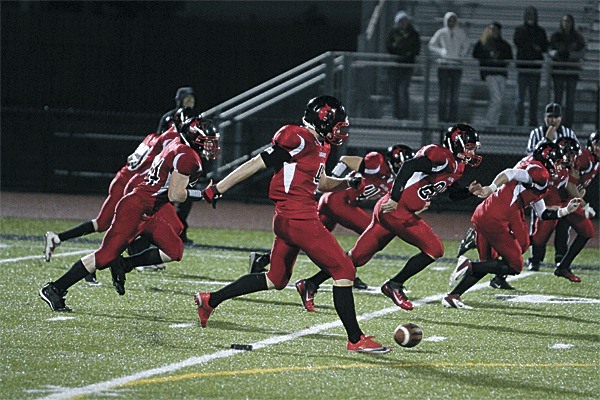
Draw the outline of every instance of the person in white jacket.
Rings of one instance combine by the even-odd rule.
[[[468,54],[469,46],[467,37],[465,31],[458,26],[458,16],[453,12],[447,12],[444,17],[444,27],[436,31],[430,40],[428,45],[430,52],[437,56],[438,66],[439,100],[438,98],[438,120],[444,122],[457,122],[457,115],[460,83],[462,74],[462,61]]]

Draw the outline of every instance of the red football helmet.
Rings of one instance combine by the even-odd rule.
[[[479,166],[482,160],[481,156],[475,154],[475,151],[481,147],[478,134],[474,128],[467,124],[457,124],[447,129],[445,136],[443,146],[451,150],[458,161],[473,167]]]
[[[537,145],[533,153],[533,159],[542,163],[552,176],[557,176],[557,171],[561,170],[566,160],[564,153],[560,146],[556,143],[544,140]]]
[[[569,137],[563,137],[556,142],[563,151],[566,161],[565,165],[571,168],[574,166],[577,158],[581,153],[581,147],[577,140]]]
[[[180,135],[182,142],[191,147],[202,157],[206,159],[216,159],[220,152],[219,141],[220,135],[217,129],[211,120],[199,116],[195,116],[186,120],[181,127]]]
[[[591,133],[587,141],[587,143],[586,148],[591,152],[597,156],[597,157],[600,156],[600,137],[598,131],[594,131],[596,132]]]
[[[405,161],[414,157],[415,153],[409,146],[401,144],[396,144],[389,147],[387,150],[385,157],[388,164],[391,170],[395,174],[397,174],[400,168]]]
[[[338,146],[344,143],[347,139],[349,134],[347,130],[349,126],[349,121],[344,107],[340,101],[336,98],[331,96],[320,96],[310,100],[307,105],[303,119],[304,124],[313,129],[329,143]]]
[[[192,108],[186,107],[182,107],[177,109],[172,118],[172,123],[177,131],[181,133],[181,129],[184,122],[193,117],[198,115]]]

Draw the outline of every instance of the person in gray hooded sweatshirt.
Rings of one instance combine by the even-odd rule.
[[[467,37],[465,31],[458,26],[458,20],[457,15],[453,12],[447,12],[444,17],[444,27],[435,32],[428,44],[429,50],[438,57],[437,61],[439,65],[438,70],[439,97],[438,102],[438,117],[439,121],[450,122],[456,122],[457,118],[460,82],[462,74],[462,61],[468,54],[469,46]]]

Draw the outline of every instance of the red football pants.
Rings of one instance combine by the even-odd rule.
[[[105,235],[99,249],[94,253],[96,268],[101,270],[122,254],[131,242],[142,233],[150,236],[152,241],[172,260],[178,261],[182,259],[183,253],[183,242],[179,236],[183,228],[177,216],[172,204],[168,203],[162,206],[154,215],[149,216],[145,215],[153,209],[151,204],[144,204],[144,199],[133,192],[123,197],[117,205],[112,223]]]
[[[359,207],[355,205],[348,204],[345,193],[341,192],[328,193],[324,194],[319,201],[318,210],[319,217],[324,226],[331,232],[337,224],[352,230],[360,235],[369,225],[371,221],[371,215]]]
[[[350,259],[341,247],[335,238],[324,226],[315,214],[314,218],[303,220],[289,219],[275,213],[273,221],[273,229],[275,237],[271,252],[271,266],[267,274],[268,279],[274,284],[276,289],[281,290],[289,283],[298,254],[301,250],[320,268],[336,280],[344,279],[353,281],[355,277],[355,269]]]
[[[442,257],[444,253],[444,247],[440,238],[436,235],[428,224],[413,212],[404,207],[402,202],[398,203],[398,208],[394,212],[384,213],[380,210],[384,197],[377,202],[374,210],[372,219],[370,224],[359,238],[350,252],[355,266],[359,267],[367,263],[375,254],[383,249],[393,238],[398,237],[407,243],[419,248],[419,250],[434,259]]]
[[[104,201],[99,213],[95,219],[97,224],[97,232],[105,232],[110,227],[115,211],[118,202],[122,199],[126,185],[134,174],[133,172],[124,167],[117,173],[111,182],[107,198]]]
[[[529,238],[527,226],[522,209],[517,215],[508,216],[507,220],[492,220],[483,214],[478,206],[471,219],[477,233],[477,246],[479,257],[481,261],[498,258],[498,255],[502,256],[503,260],[512,268],[519,273],[523,270],[524,264],[522,255],[529,246]]]

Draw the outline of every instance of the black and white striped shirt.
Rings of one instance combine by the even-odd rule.
[[[526,150],[526,154],[532,154],[535,148],[539,142],[545,139],[545,134],[548,128],[544,125],[534,128],[530,133],[530,135]],[[560,139],[565,137],[569,137],[575,139],[578,143],[579,141],[572,129],[560,125],[557,130],[556,135],[554,142]]]

